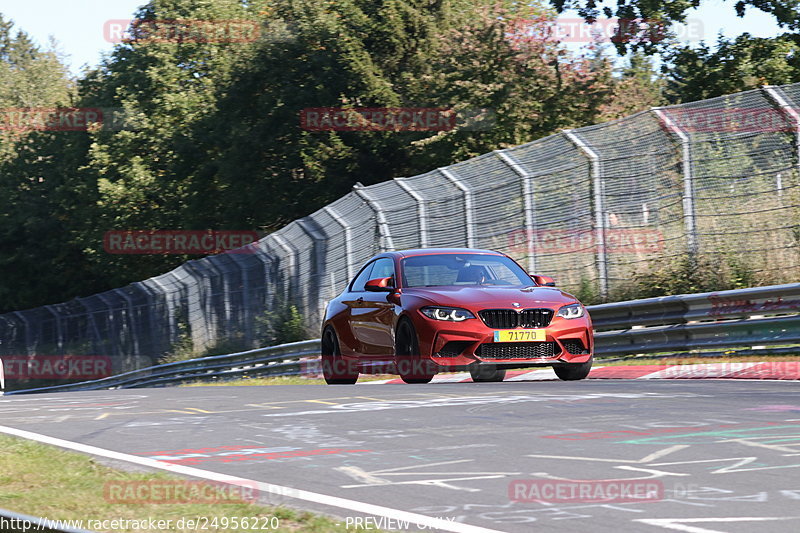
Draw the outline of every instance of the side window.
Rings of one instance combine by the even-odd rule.
[[[394,264],[392,259],[384,257],[377,260],[374,265],[375,265],[370,275],[370,279],[382,278],[389,277],[394,277]]]
[[[370,276],[374,266],[375,266],[376,262],[372,262],[367,265],[356,277],[353,281],[350,286],[350,292],[364,292],[366,282],[372,279]]]

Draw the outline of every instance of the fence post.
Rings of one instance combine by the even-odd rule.
[[[122,361],[125,357],[122,347],[122,340],[120,335],[123,330],[119,325],[119,317],[115,320],[114,313],[115,309],[112,302],[107,298],[107,293],[102,292],[96,294],[97,298],[105,304],[106,308],[105,318],[108,320],[108,325],[111,329],[115,330],[110,337],[103,339],[98,329],[95,317],[95,312],[89,310],[82,300],[78,300],[87,310],[87,320],[91,325],[93,332],[93,336],[97,339],[93,344],[93,351],[97,351],[96,347],[104,343],[106,348],[102,350],[103,355],[116,356]],[[118,289],[114,289],[108,292],[114,292]],[[109,353],[109,343],[112,353]]]
[[[765,85],[762,88],[767,97],[777,104],[780,108],[794,119],[795,125],[795,138],[797,161],[798,168],[800,165],[800,113],[790,104],[786,100],[780,93],[775,86]],[[779,193],[782,187],[778,186]],[[780,174],[778,174],[778,180],[780,180]]]
[[[140,352],[139,339],[136,333],[134,314],[134,308],[132,298],[125,291],[120,288],[117,288],[112,291],[121,297],[125,302],[125,309],[126,309],[124,322],[127,324],[127,329],[130,333],[132,349],[132,354],[120,354],[123,355],[133,355],[137,356]],[[120,337],[120,345],[122,346],[122,340]]]
[[[161,276],[155,276],[146,280],[155,284],[158,290],[163,297],[165,311],[167,315],[159,322],[163,322],[166,318],[167,326],[167,343],[170,347],[174,345],[175,340],[180,340],[180,329],[172,295],[172,293],[160,279]],[[158,297],[154,293],[154,299]],[[148,287],[155,289],[151,286]]]
[[[691,146],[689,137],[668,115],[662,108],[652,108],[652,110],[659,120],[669,131],[673,133],[681,140],[682,150],[682,170],[684,186],[682,203],[683,207],[685,229],[687,236],[687,249],[690,261],[695,261],[697,256],[698,247],[695,216],[694,193],[694,184],[691,153]]]
[[[323,279],[325,268],[324,258],[320,250],[325,246],[326,236],[315,227],[315,222],[307,216],[297,220],[297,223],[304,233],[310,237],[314,242],[314,255],[316,279],[316,285],[313,290],[320,296],[318,299],[319,307],[318,311],[319,317],[323,317],[326,303],[322,297],[322,291]]]
[[[322,209],[327,213],[343,228],[344,234],[344,241],[346,258],[347,278],[348,281],[352,279],[354,275],[354,261],[352,245],[352,230],[349,224],[335,211],[330,206],[326,206]]]
[[[363,185],[357,182],[353,187],[353,191],[366,202],[376,215],[381,241],[380,247],[382,251],[386,250],[391,251],[395,249],[388,222],[379,204],[372,198],[368,195]]]
[[[286,240],[275,232],[270,235],[281,248],[287,252],[289,261],[288,272],[285,297],[287,302],[292,299],[295,294],[294,287],[295,283],[299,276],[296,250],[288,244]]]
[[[241,314],[244,328],[245,345],[249,347],[253,341],[254,335],[253,328],[255,317],[250,297],[251,290],[250,287],[250,276],[241,253],[234,251],[228,253],[231,261],[238,268],[241,278],[241,299],[244,310]],[[246,246],[255,253],[254,244]],[[239,248],[244,249],[245,247]]]
[[[424,198],[415,190],[411,186],[407,181],[408,178],[396,178],[394,181],[413,198],[417,203],[418,209],[419,227],[420,247],[424,248],[428,246],[427,227],[427,213]]]
[[[473,210],[472,192],[460,178],[455,175],[452,171],[447,168],[442,167],[437,170],[463,192],[465,205],[466,227],[467,248],[475,248],[474,208]]]
[[[31,329],[29,320],[25,316],[22,311],[14,311],[13,314],[19,317],[23,323],[25,328],[25,355],[31,355],[34,353],[33,346],[36,343],[33,339],[33,332]]]
[[[584,153],[591,163],[592,184],[595,218],[595,228],[597,243],[597,265],[600,287],[600,296],[605,299],[608,295],[608,279],[606,233],[606,221],[604,201],[604,187],[598,154],[571,130],[562,130],[565,135],[580,151]]]
[[[55,311],[53,305],[46,305],[44,306],[53,316],[55,321],[57,340],[55,344],[59,347],[59,352],[64,348],[65,340],[63,335],[62,326],[60,319],[60,315]]]
[[[525,229],[527,252],[527,268],[530,273],[537,273],[536,253],[534,242],[536,237],[535,214],[535,197],[532,178],[529,172],[524,168],[520,162],[505,150],[495,150],[493,153],[516,173],[521,178],[522,186]]]

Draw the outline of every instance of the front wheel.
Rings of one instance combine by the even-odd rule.
[[[472,378],[473,382],[501,382],[505,379],[506,371],[505,369],[499,369],[492,365],[482,365],[474,364],[469,367],[469,371]]]
[[[552,366],[558,378],[566,381],[581,380],[587,377],[592,367],[592,359],[590,358],[586,363],[577,363],[558,365]]]
[[[395,362],[397,371],[403,381],[410,384],[420,384],[429,383],[436,373],[433,363],[423,360],[420,354],[418,337],[412,323],[407,319],[403,319],[399,324],[397,329],[395,343]]]
[[[321,344],[321,361],[324,378],[327,384],[355,384],[358,378],[359,372],[355,369],[353,364],[343,358],[341,354],[337,337],[335,332],[331,327],[327,327],[323,334]]]

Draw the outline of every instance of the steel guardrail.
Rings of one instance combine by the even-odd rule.
[[[588,306],[595,331],[630,329],[634,327],[645,326],[684,324],[695,321],[746,318],[757,316],[800,313],[800,283],[670,296],[643,299]]]
[[[800,283],[782,285],[652,298],[588,306],[595,330],[595,355],[599,358],[636,354],[691,352],[700,349],[713,349],[741,347],[751,349],[755,346],[797,346],[800,353]],[[243,376],[273,376],[317,373],[321,340],[315,339],[231,354],[207,357],[154,366],[92,381],[5,392],[11,394],[145,387]]]
[[[158,365],[90,381],[30,389],[7,391],[5,395],[38,392],[53,392],[95,390],[173,384],[190,381],[198,381],[222,376],[243,374],[256,375],[297,375],[301,369],[300,358],[319,357],[320,349],[319,340],[297,342],[231,354],[207,357]]]

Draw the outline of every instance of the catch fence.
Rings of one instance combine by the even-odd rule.
[[[505,251],[533,272],[554,276],[559,286],[591,301],[628,299],[635,280],[657,279],[664,267],[683,261],[710,266],[714,274],[743,275],[753,286],[797,281],[800,270],[800,156],[800,84],[759,89],[698,102],[649,110],[612,122],[562,132],[521,146],[494,152],[427,173],[367,186],[356,185],[351,193],[261,239],[245,253],[225,253],[190,261],[169,272],[128,286],[68,302],[0,315],[0,356],[101,355],[113,358],[115,373],[146,367],[183,344],[199,353],[227,345],[227,352],[262,346],[286,305],[296,305],[315,337],[325,302],[340,291],[367,257],[384,250],[424,247],[475,247]]]

